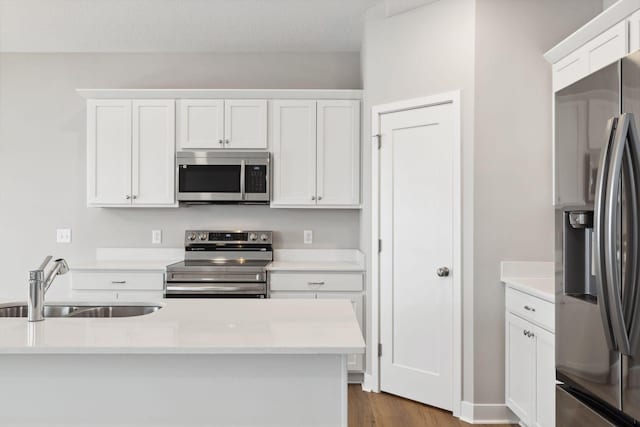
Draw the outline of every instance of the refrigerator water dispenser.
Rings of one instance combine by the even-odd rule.
[[[563,280],[564,294],[593,303],[597,303],[597,290],[595,278],[593,242],[593,211],[564,211],[563,242],[564,275]]]

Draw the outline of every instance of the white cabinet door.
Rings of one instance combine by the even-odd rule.
[[[606,31],[585,44],[584,49],[585,49],[589,65],[589,73],[592,73],[605,66],[610,64],[626,55],[628,51],[627,46],[627,22],[623,20]]]
[[[364,314],[363,309],[364,303],[363,301],[364,297],[362,293],[354,293],[344,292],[340,293],[336,292],[335,293],[329,292],[317,292],[317,299],[345,299],[350,300],[352,305],[361,330],[364,336]],[[348,371],[363,371],[364,367],[364,354],[352,354],[348,356]]]
[[[272,103],[273,117],[272,123],[273,141],[273,189],[272,206],[280,205],[309,206],[316,205],[316,102],[301,100],[277,100]]]
[[[134,205],[152,206],[175,205],[175,100],[133,100],[133,128],[132,171],[133,182],[132,197]]]
[[[536,392],[535,419],[534,426],[539,427],[555,427],[555,342],[553,334],[541,328],[536,328],[535,334],[536,352]]]
[[[186,99],[180,101],[179,114],[179,145],[180,149],[214,149],[223,148],[224,136],[224,101],[211,99]]]
[[[525,425],[530,425],[534,419],[535,405],[535,338],[529,334],[535,334],[534,327],[526,321],[507,312],[506,325],[506,379],[505,389],[507,406],[516,414]]]
[[[224,122],[225,148],[238,149],[267,149],[267,100],[239,100],[224,100]]]
[[[629,26],[628,28],[629,32],[629,51],[630,53],[640,49],[640,10],[634,13],[628,18]]]
[[[131,100],[87,100],[87,202],[89,206],[116,206],[131,205]]]
[[[360,102],[349,100],[335,100],[331,101],[318,101],[317,106],[317,205],[355,206],[359,205],[360,197]]]

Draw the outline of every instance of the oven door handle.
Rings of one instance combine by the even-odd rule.
[[[261,293],[265,293],[266,289],[265,284],[248,284],[241,286],[219,285],[214,285],[208,284],[204,285],[200,284],[187,284],[183,283],[179,284],[166,283],[166,291],[169,293],[178,293],[211,294],[244,293],[248,294]]]
[[[245,283],[258,283],[266,281],[265,273],[226,274],[219,274],[210,277],[206,277],[198,274],[180,273],[168,273],[168,277],[167,282],[170,283],[174,282],[181,283],[179,282],[188,283],[190,282],[195,283],[236,283],[240,282]]]

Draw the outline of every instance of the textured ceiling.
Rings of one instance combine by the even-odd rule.
[[[0,0],[0,52],[239,52],[360,51],[364,11],[378,0]]]

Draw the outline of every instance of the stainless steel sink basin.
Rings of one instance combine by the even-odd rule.
[[[163,307],[159,305],[100,305],[96,304],[86,305],[45,305],[44,310],[45,317],[96,318],[134,317],[149,314],[159,310]],[[7,317],[27,317],[27,313],[28,309],[26,304],[20,304],[18,305],[8,305],[0,306],[0,318]]]

